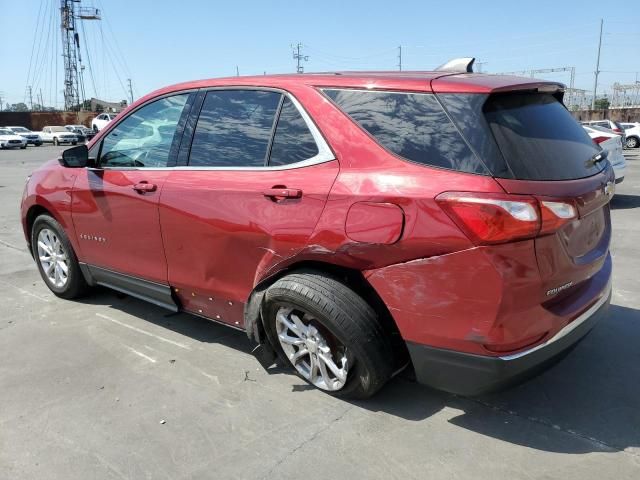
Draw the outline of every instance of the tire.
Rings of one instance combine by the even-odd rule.
[[[32,252],[42,278],[50,290],[59,297],[66,299],[71,299],[79,297],[86,293],[89,287],[80,269],[76,255],[63,228],[55,219],[48,215],[44,214],[37,217],[33,224],[31,234],[31,244]],[[43,261],[40,260],[40,254],[38,240],[41,233],[45,230],[54,234],[57,238],[61,246],[60,251],[66,254],[67,262],[67,277],[64,284],[57,285],[52,281],[44,270]]]
[[[76,141],[77,142],[72,142],[72,145],[75,145],[73,146],[77,145],[78,142]]]
[[[26,149],[27,147],[27,145],[22,146],[19,148],[23,149]]]
[[[628,137],[626,140],[626,147],[629,148],[638,148],[640,145],[640,140],[636,137]]]
[[[57,137],[54,137],[53,140],[53,144],[54,146],[58,146],[59,144]]]
[[[37,147],[39,147],[43,144],[41,143],[36,143],[34,145]]]
[[[282,277],[267,289],[262,307],[262,317],[269,340],[284,362],[295,369],[298,375],[312,385],[329,394],[342,398],[361,399],[370,397],[386,383],[392,375],[393,355],[390,339],[372,307],[356,293],[337,279],[311,270],[305,270]],[[293,326],[295,317],[305,325],[307,335],[298,336],[293,329],[282,326],[286,323],[277,318],[286,318]],[[321,361],[322,354],[333,361],[333,365],[343,374],[344,382],[325,361]],[[295,347],[281,340],[281,336],[301,342],[300,346]],[[297,366],[288,358],[295,358],[303,349],[310,353],[300,356]],[[314,363],[318,365],[315,369],[315,380],[312,372]],[[324,381],[324,377],[329,377],[329,382]],[[289,349],[289,356],[283,349]]]

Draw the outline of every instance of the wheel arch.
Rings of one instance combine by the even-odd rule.
[[[331,263],[314,260],[304,260],[289,265],[261,280],[253,289],[245,305],[244,314],[244,325],[249,339],[261,345],[269,344],[260,312],[266,290],[279,279],[291,273],[302,271],[314,271],[335,278],[353,290],[365,300],[377,313],[387,334],[391,337],[394,356],[394,371],[406,366],[410,361],[407,348],[393,317],[382,299],[359,270]]]
[[[31,246],[31,238],[33,225],[37,217],[44,214],[51,216],[53,218],[65,228],[66,228],[66,223],[59,215],[55,214],[55,210],[49,206],[46,206],[41,203],[35,203],[29,207],[25,216],[25,235],[30,248]]]

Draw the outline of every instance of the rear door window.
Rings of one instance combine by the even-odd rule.
[[[257,167],[266,165],[268,149],[275,118],[281,99],[281,93],[269,91],[241,90],[212,90],[207,93],[196,126],[191,147],[189,162],[189,166],[228,167]]]
[[[310,159],[319,153],[318,147],[305,121],[296,107],[289,98],[285,98],[281,108],[271,148],[269,163],[270,166],[277,166],[291,164]]]
[[[412,162],[430,166],[472,173],[489,174],[482,162],[474,155],[449,119],[435,96],[431,94],[376,91],[325,89],[324,93],[342,110],[373,137],[381,145],[391,152]]]
[[[576,122],[564,106],[552,94],[528,93],[510,93],[490,96],[483,109],[486,118],[501,152],[513,173],[514,178],[526,180],[564,180],[584,178],[596,174],[604,168],[604,162],[594,164],[590,160],[601,150],[592,141],[582,126]]]

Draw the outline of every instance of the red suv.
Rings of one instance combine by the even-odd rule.
[[[419,382],[459,394],[474,394],[497,388],[537,371],[570,350],[605,313],[611,295],[610,218],[609,201],[613,193],[613,173],[605,155],[562,105],[563,85],[530,79],[441,70],[432,72],[376,72],[240,77],[184,83],[156,91],[132,105],[85,146],[72,148],[34,172],[27,183],[21,205],[24,233],[45,283],[58,297],[75,298],[93,285],[104,285],[174,311],[184,311],[243,330],[267,352],[277,352],[302,378],[325,392],[346,397],[366,397],[377,391],[394,373],[411,364]]]

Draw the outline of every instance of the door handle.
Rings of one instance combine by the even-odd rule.
[[[263,195],[272,199],[299,198],[302,196],[302,190],[298,189],[283,187],[279,187],[275,186],[277,187],[270,188],[263,191]]]
[[[141,181],[133,186],[132,188],[139,193],[142,194],[156,191],[158,185],[149,183],[146,181]]]

